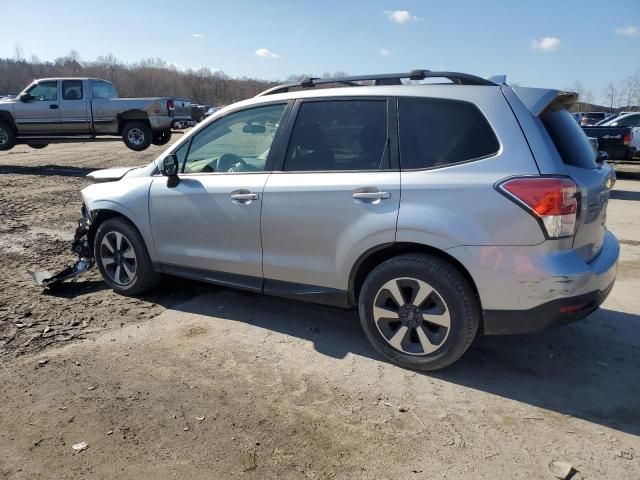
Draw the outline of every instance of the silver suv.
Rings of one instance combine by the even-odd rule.
[[[280,296],[357,309],[365,333],[373,346],[393,363],[414,369],[435,370],[451,364],[467,350],[477,334],[523,334],[583,318],[600,306],[613,286],[619,252],[618,240],[605,228],[606,207],[615,173],[608,164],[597,164],[595,151],[567,109],[577,98],[576,94],[546,89],[520,88],[466,74],[419,70],[406,73],[317,80],[280,86],[216,112],[147,167],[94,174],[95,179],[117,181],[92,185],[82,191],[85,215],[75,246],[87,265],[95,261],[109,287],[122,294],[138,294],[153,287],[163,273]],[[446,83],[427,83],[433,77],[446,79]]]

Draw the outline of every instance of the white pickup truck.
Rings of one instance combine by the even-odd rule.
[[[93,78],[47,78],[36,80],[15,97],[0,99],[0,150],[8,150],[21,143],[36,148],[42,148],[52,143],[95,140],[119,135],[130,149],[137,151],[146,150],[151,144],[163,145],[169,142],[174,124],[184,125],[192,122],[190,100],[168,97],[134,98],[119,98],[114,86],[109,81]]]

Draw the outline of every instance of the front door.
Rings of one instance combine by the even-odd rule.
[[[16,104],[14,110],[14,115],[19,134],[38,134],[43,135],[60,133],[61,128],[59,102],[58,81],[54,80],[47,80],[35,84],[30,87],[24,92],[31,96],[25,101],[20,100]]]
[[[268,179],[264,194],[262,219],[263,265],[265,280],[264,291],[276,293],[294,292],[311,299],[313,295],[324,296],[324,300],[339,303],[348,289],[349,275],[352,267],[360,256],[372,247],[394,242],[400,198],[400,175],[397,163],[397,134],[395,128],[395,101],[387,98],[359,98],[355,99],[328,99],[299,101],[291,115],[295,117],[289,141],[279,166]]]
[[[164,271],[239,286],[251,287],[260,290],[262,286],[262,253],[260,231],[260,216],[265,182],[270,174],[273,153],[271,146],[278,133],[281,119],[288,105],[279,103],[232,112],[205,127],[175,150],[181,165],[178,185],[173,187],[168,186],[166,177],[154,177],[150,192],[150,216],[153,240]]]

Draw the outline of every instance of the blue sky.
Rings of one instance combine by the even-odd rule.
[[[59,0],[46,6],[44,2],[0,0],[2,23],[0,31],[0,57],[13,57],[15,45],[19,45],[27,58],[32,54],[49,61],[76,49],[85,61],[110,52],[128,63],[144,58],[158,57],[187,68],[209,67],[223,70],[231,75],[283,79],[292,74],[343,71],[353,74],[405,71],[415,68],[458,70],[484,76],[506,72],[510,81],[531,86],[567,87],[580,78],[599,100],[605,84],[640,71],[640,0],[608,0],[466,1],[444,2],[408,0],[404,1],[265,0],[157,1],[127,1],[89,2]]]

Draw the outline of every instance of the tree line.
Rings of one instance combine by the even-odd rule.
[[[584,83],[579,79],[566,89],[578,93],[579,99],[577,103],[573,106],[572,110],[577,111],[607,111],[611,113],[617,113],[621,111],[640,111],[640,71],[632,75],[628,76],[617,82],[612,81],[608,82],[601,92],[602,104],[598,105],[594,104],[595,97],[593,91],[585,87]]]
[[[171,96],[190,99],[194,103],[209,105],[225,105],[254,96],[258,93],[275,85],[274,82],[243,77],[233,78],[221,71],[215,71],[205,67],[195,70],[191,69],[183,70],[159,58],[144,59],[134,64],[127,64],[120,61],[112,54],[98,57],[95,61],[83,61],[75,50],[51,62],[43,61],[34,56],[27,60],[18,52],[10,59],[0,59],[0,94],[16,94],[35,79],[50,77],[94,77],[112,81],[121,97],[160,96]]]

